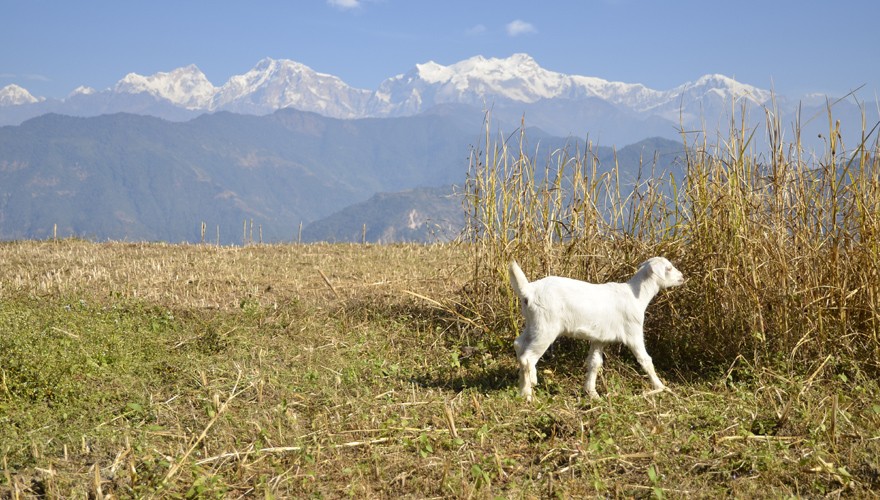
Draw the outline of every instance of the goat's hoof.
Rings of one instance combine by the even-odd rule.
[[[667,390],[666,387],[659,387],[661,388],[656,388],[645,392],[645,393],[642,394],[645,396],[649,396],[657,394],[663,392]]]
[[[589,394],[588,394],[591,400],[600,400],[601,398],[598,392],[589,392]]]

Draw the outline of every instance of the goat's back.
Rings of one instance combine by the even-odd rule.
[[[638,316],[638,308],[633,298],[632,290],[627,284],[619,283],[595,284],[564,277],[551,276],[530,283],[531,302],[529,306],[550,316],[558,317],[571,327],[578,322],[594,324],[608,324],[626,321],[629,317]]]
[[[531,299],[522,309],[527,323],[535,335],[562,335],[608,343],[617,342],[628,342],[632,332],[639,331],[644,319],[644,310],[634,298],[632,290],[627,284],[617,283],[594,284],[563,277],[549,277],[530,283]]]

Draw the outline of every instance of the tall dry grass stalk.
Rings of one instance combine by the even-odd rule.
[[[515,257],[532,278],[558,273],[596,282],[627,279],[639,262],[653,255],[669,256],[690,279],[684,289],[662,295],[649,312],[648,335],[664,338],[651,350],[666,362],[693,367],[728,363],[742,355],[761,363],[786,362],[796,364],[833,354],[841,363],[876,370],[880,364],[880,148],[874,127],[861,122],[862,138],[858,144],[844,145],[840,126],[828,105],[828,129],[822,153],[809,152],[802,146],[799,125],[794,126],[794,141],[784,141],[784,127],[774,104],[762,109],[766,119],[766,151],[757,153],[756,129],[746,126],[746,106],[732,108],[729,132],[712,143],[706,133],[682,133],[681,173],[657,171],[657,161],[644,159],[634,172],[616,164],[601,165],[590,141],[582,152],[574,146],[554,151],[542,159],[527,150],[525,134],[494,138],[487,118],[484,148],[473,151],[466,190],[468,221],[465,237],[471,242],[474,284],[469,289],[476,310],[505,337],[519,320],[518,307],[507,283],[506,264]]]

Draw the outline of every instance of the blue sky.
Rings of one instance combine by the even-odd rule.
[[[875,0],[841,1],[738,0],[725,2],[688,0],[585,0],[581,1],[493,0],[250,0],[246,1],[0,0],[0,87],[15,82],[38,96],[62,98],[81,84],[104,90],[130,72],[147,75],[195,63],[215,85],[222,85],[232,75],[245,73],[264,57],[296,60],[320,72],[333,74],[357,88],[374,89],[384,80],[430,60],[447,65],[474,56],[505,57],[518,52],[528,53],[545,69],[646,85],[662,91],[709,73],[722,73],[740,81],[792,97],[814,92],[838,95],[865,84],[858,97],[873,101],[880,92],[880,2]]]

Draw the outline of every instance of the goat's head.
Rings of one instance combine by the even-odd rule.
[[[673,287],[683,284],[685,280],[681,272],[673,266],[671,262],[665,258],[661,257],[652,257],[640,265],[640,271],[644,271],[650,274],[656,281],[661,288]]]

